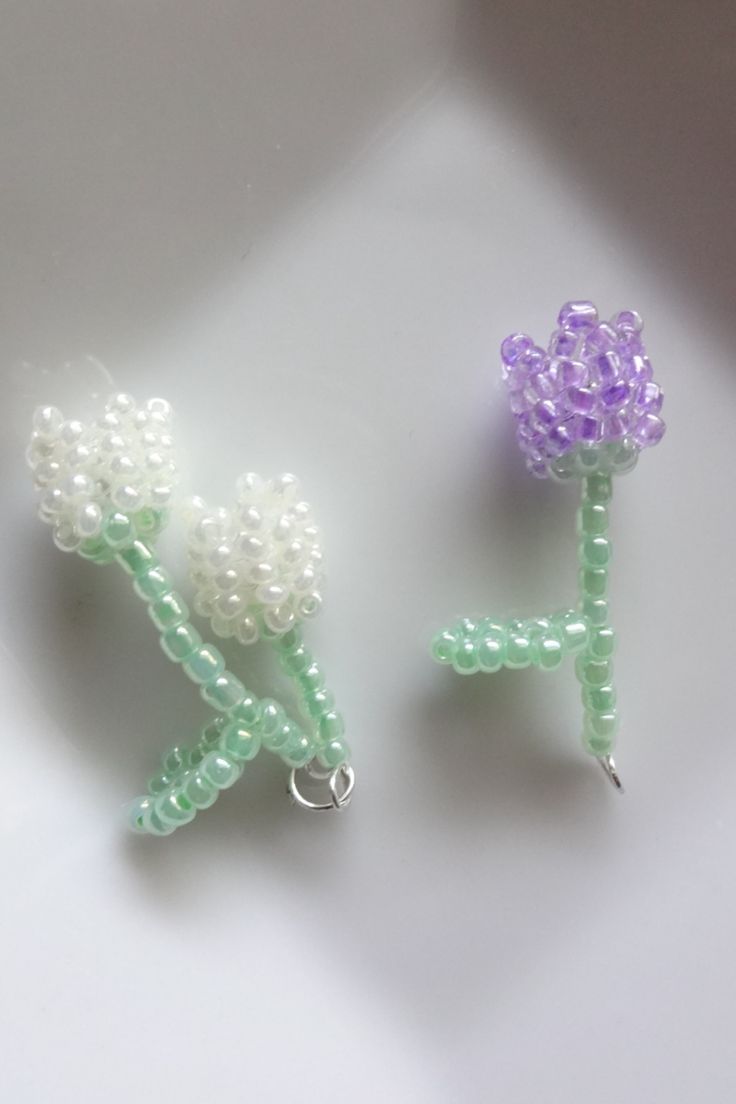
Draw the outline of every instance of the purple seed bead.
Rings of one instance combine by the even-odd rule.
[[[594,444],[598,442],[601,436],[602,426],[596,417],[586,416],[581,419],[579,430],[579,439],[587,444]]]
[[[616,353],[611,350],[596,357],[595,362],[596,373],[599,381],[604,386],[612,383],[619,378],[621,370],[621,363]]]
[[[549,400],[544,400],[537,403],[533,410],[533,423],[538,429],[545,430],[549,428],[555,421],[557,417],[557,408],[555,404]]]
[[[586,335],[584,347],[584,355],[590,356],[613,349],[615,349],[619,336],[616,331],[606,322],[601,322]]]
[[[509,400],[511,410],[513,414],[520,415],[527,410],[527,403],[522,391],[515,391],[510,393]]]
[[[589,301],[572,301],[565,304],[561,309],[558,316],[559,328],[576,332],[589,329],[598,322],[598,313],[594,304]]]
[[[567,391],[566,395],[569,408],[576,413],[590,414],[596,406],[596,396],[594,392],[588,388],[570,387]]]
[[[619,381],[603,389],[601,393],[601,399],[605,406],[610,407],[624,405],[630,396],[630,385],[624,379]]]
[[[522,354],[530,350],[534,344],[531,338],[526,335],[519,333],[515,333],[508,336],[503,342],[501,346],[501,356],[504,363],[510,366],[516,364]]]
[[[548,443],[551,449],[555,454],[560,455],[572,448],[575,442],[569,428],[563,423],[559,423],[551,428],[548,436]]]
[[[625,436],[628,429],[628,425],[624,418],[617,414],[608,415],[604,420],[603,427],[604,438],[609,441],[615,440],[619,440]]]
[[[572,357],[577,347],[578,341],[578,335],[570,330],[560,329],[553,334],[549,344],[548,350],[551,355],[559,357]]]
[[[663,437],[665,430],[665,423],[657,415],[647,413],[641,418],[636,427],[634,434],[634,439],[642,448],[651,446],[657,444]]]
[[[630,310],[624,310],[617,313],[611,321],[611,324],[621,333],[633,332],[638,333],[643,329],[643,322],[641,317],[636,311]]]
[[[503,375],[510,392],[517,392],[523,390],[528,380],[528,371],[522,364],[517,364],[512,366],[505,366]]]
[[[520,355],[519,363],[526,367],[530,374],[536,373],[544,370],[548,357],[544,350],[537,346],[533,346]]]
[[[663,404],[663,394],[659,386],[654,381],[648,381],[639,385],[635,397],[635,402],[637,406],[646,408],[647,413],[657,414],[660,412]]]
[[[629,380],[633,383],[648,382],[652,377],[652,367],[648,357],[637,354],[625,357],[623,362],[625,373]]]
[[[588,372],[586,366],[579,361],[568,359],[560,359],[552,363],[556,366],[558,378],[560,379],[562,387],[583,386],[588,382]]]

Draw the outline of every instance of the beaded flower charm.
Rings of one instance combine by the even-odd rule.
[[[310,736],[288,719],[281,705],[270,699],[258,700],[227,667],[219,650],[205,642],[189,620],[189,609],[156,554],[154,541],[168,520],[168,509],[177,481],[169,403],[153,398],[140,408],[129,395],[117,394],[108,401],[101,417],[91,424],[66,420],[56,408],[47,405],[36,410],[27,457],[39,495],[39,518],[52,526],[56,546],[98,564],[117,563],[131,578],[135,592],[145,602],[165,653],[199,688],[202,699],[218,713],[202,731],[195,747],[176,746],[163,756],[163,771],[150,780],[149,793],[131,803],[128,822],[135,831],[167,836],[216,800],[219,791],[232,785],[262,746],[277,753],[292,769],[290,785],[294,797],[307,807],[342,807],[349,801],[354,781],[342,732],[342,720],[332,707],[332,699],[313,660],[302,644],[296,619],[317,611],[319,600],[315,590],[319,554],[301,502],[283,509],[294,521],[293,539],[284,543],[285,556],[300,537],[307,550],[304,561],[275,573],[270,585],[289,583],[289,602],[276,589],[266,592],[257,586],[254,599],[266,598],[255,635],[267,634],[276,639],[284,666],[297,678],[309,716],[318,722]],[[329,784],[330,800],[320,805],[303,798],[296,786],[294,770],[304,767]],[[240,618],[238,636],[244,640],[246,618]],[[195,532],[210,532],[203,516]],[[283,496],[289,495],[289,480],[281,479]],[[280,634],[272,627],[278,609]],[[222,552],[222,539],[213,546]]]
[[[525,334],[511,334],[501,345],[503,374],[517,426],[516,437],[532,475],[563,481],[578,478],[582,480],[582,501],[578,513],[579,594],[577,608],[525,620],[464,619],[435,636],[432,647],[434,658],[463,674],[533,666],[546,670],[556,670],[566,655],[573,655],[584,707],[583,740],[586,750],[598,759],[612,782],[621,789],[612,754],[619,723],[613,677],[614,630],[610,627],[607,594],[611,546],[608,530],[613,475],[632,471],[642,450],[658,443],[666,430],[660,415],[663,399],[642,339],[642,320],[635,311],[621,311],[608,322],[599,320],[597,309],[590,301],[565,303],[546,351]]]

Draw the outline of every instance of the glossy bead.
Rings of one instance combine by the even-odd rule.
[[[333,693],[327,689],[324,688],[313,693],[306,694],[304,697],[304,704],[306,712],[312,719],[317,720],[324,714],[329,712],[335,707],[335,697]]]
[[[312,657],[309,651],[302,644],[282,657],[282,663],[285,670],[293,674],[297,675],[307,670],[312,662]]]
[[[175,790],[163,794],[156,798],[154,802],[155,812],[163,823],[167,823],[175,827],[190,822],[196,814],[196,810],[184,794]]]
[[[189,620],[189,611],[185,602],[174,592],[170,592],[148,606],[148,613],[157,629],[162,632],[180,625]]]
[[[103,526],[103,538],[112,549],[122,549],[135,538],[134,526],[129,516],[117,510],[109,515]]]
[[[562,639],[550,633],[542,636],[540,640],[536,642],[536,650],[538,654],[538,664],[540,669],[548,671],[557,669],[560,665],[563,659],[564,655]]]
[[[194,651],[183,663],[183,670],[192,681],[200,685],[210,683],[225,671],[225,660],[219,650],[210,644],[203,644]]]
[[[613,711],[616,705],[616,692],[614,686],[609,684],[604,686],[596,687],[583,686],[582,691],[582,696],[583,704],[588,711],[598,713],[607,713]]]
[[[604,599],[595,599],[587,596],[583,599],[582,606],[582,612],[589,624],[594,627],[600,627],[607,623],[609,614],[607,601]]]
[[[451,664],[454,660],[458,643],[456,635],[449,630],[444,630],[436,635],[432,642],[431,648],[433,657],[437,662],[445,664]]]
[[[260,749],[261,740],[258,734],[236,723],[232,722],[225,727],[222,734],[222,746],[235,760],[246,761],[253,759]]]
[[[585,497],[589,502],[599,504],[606,505],[611,501],[613,489],[611,476],[600,474],[593,474],[586,477],[584,485],[584,493]]]
[[[601,626],[594,631],[591,638],[589,649],[592,656],[599,659],[608,659],[613,655],[615,648],[615,634],[613,629],[608,626]]]
[[[530,665],[532,656],[531,649],[531,640],[526,636],[517,632],[512,632],[509,636],[507,644],[507,651],[505,665],[511,669],[520,669]]]
[[[172,776],[188,765],[188,751],[186,747],[179,745],[175,745],[162,755],[162,766],[167,773]]]
[[[136,593],[144,600],[148,602],[156,601],[172,590],[174,581],[164,567],[155,566],[146,569],[133,580],[133,587]]]
[[[342,738],[336,738],[330,740],[319,749],[318,758],[322,765],[329,769],[335,769],[348,761],[350,753],[347,743]]]
[[[246,694],[236,707],[230,711],[230,715],[233,720],[247,728],[260,728],[262,717],[262,710],[261,703],[251,695],[246,692]]]
[[[224,752],[215,750],[206,755],[200,764],[199,771],[205,779],[219,790],[227,789],[235,783],[242,772],[242,767],[229,755]]]
[[[608,510],[606,506],[600,503],[586,503],[578,510],[577,521],[578,533],[593,536],[604,535],[608,528]]]
[[[228,712],[240,703],[246,696],[247,691],[241,681],[227,672],[225,672],[201,687],[201,694],[205,701],[216,709]]]
[[[593,598],[604,598],[608,589],[608,571],[604,568],[582,568],[579,574],[579,587],[583,594]]]
[[[165,791],[173,783],[173,777],[168,773],[162,772],[151,777],[148,784],[148,788],[151,795],[156,796]]]
[[[586,646],[589,636],[589,629],[586,620],[578,613],[574,611],[567,611],[555,617],[555,622],[561,634],[564,650],[568,653],[574,654],[580,651]]]
[[[619,720],[615,710],[604,713],[586,713],[584,719],[584,740],[594,754],[608,754],[612,748],[619,728]]]
[[[468,637],[464,637],[458,643],[453,663],[455,669],[459,674],[468,675],[476,673],[479,669],[479,660],[477,650],[474,641]]]
[[[262,699],[261,705],[260,730],[265,743],[266,739],[275,734],[286,720],[285,712],[278,703],[270,699]]]
[[[612,549],[610,541],[604,536],[585,537],[581,543],[579,552],[582,565],[589,568],[599,568],[606,567],[610,561]]]
[[[307,669],[301,672],[298,676],[298,682],[300,686],[305,693],[311,693],[323,688],[325,684],[325,678],[323,673],[319,666],[316,662],[312,662]]]
[[[217,787],[210,782],[199,769],[190,773],[184,783],[183,789],[187,798],[196,809],[203,809],[209,807],[216,801],[218,791]]]
[[[602,687],[610,683],[612,670],[611,661],[603,660],[595,660],[585,656],[581,656],[576,659],[576,674],[581,683],[589,687]]]
[[[320,740],[323,745],[343,736],[345,729],[344,721],[342,715],[334,710],[332,710],[322,715],[320,719],[318,727]]]
[[[305,734],[301,733],[296,738],[291,740],[282,753],[283,761],[289,766],[293,768],[302,768],[314,757],[314,750],[311,742]]]
[[[488,673],[493,673],[497,671],[503,666],[506,656],[506,640],[502,629],[499,627],[495,629],[485,629],[477,644],[476,651],[478,663],[481,671]]]
[[[131,801],[128,806],[126,812],[126,818],[129,826],[134,832],[143,834],[147,831],[146,826],[146,819],[153,805],[151,796],[143,796]]]
[[[158,562],[156,556],[147,544],[139,539],[134,539],[130,545],[116,555],[116,560],[126,572],[135,578],[144,573],[149,569],[158,566]]]
[[[298,729],[289,721],[282,718],[281,723],[263,735],[263,745],[269,752],[280,754],[292,743],[297,739],[300,734]]]
[[[190,659],[202,644],[202,638],[189,622],[177,625],[163,633],[160,639],[161,646],[166,655],[175,662],[183,662]]]

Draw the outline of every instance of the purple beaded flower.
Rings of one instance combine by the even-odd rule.
[[[621,311],[608,322],[599,320],[597,308],[589,301],[566,302],[558,315],[558,329],[553,333],[546,352],[528,336],[517,333],[506,338],[501,347],[504,378],[509,390],[511,409],[517,420],[517,440],[526,458],[527,467],[535,476],[565,479],[597,472],[622,474],[635,466],[640,450],[659,443],[666,429],[660,415],[663,399],[661,390],[653,379],[652,367],[641,338],[642,320],[634,310]]]

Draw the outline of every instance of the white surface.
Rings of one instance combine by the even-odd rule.
[[[14,1101],[376,1101],[641,1104],[733,1100],[734,752],[730,659],[733,649],[732,349],[734,17],[727,4],[689,5],[590,5],[474,4],[156,4],[6,4],[2,45],[6,108],[2,366],[10,394],[4,438],[0,697],[3,708],[2,1096]],[[359,780],[353,807],[341,818],[310,816],[288,806],[279,764],[262,758],[216,806],[169,840],[127,838],[118,817],[175,731],[188,731],[202,715],[195,694],[165,660],[124,579],[57,552],[34,513],[22,452],[31,393],[68,386],[38,372],[94,354],[127,390],[165,394],[174,403],[193,490],[225,499],[239,470],[298,471],[327,533],[329,583],[324,612],[309,636],[347,717]],[[579,707],[573,672],[461,679],[430,664],[426,647],[434,629],[458,613],[535,610],[569,600],[574,586],[574,492],[526,477],[497,379],[496,346],[512,327],[545,337],[562,300],[588,294],[606,311],[633,304],[645,315],[649,348],[665,391],[669,435],[615,490],[613,606],[622,642],[616,668],[624,721],[618,759],[629,792],[619,799],[578,747]],[[265,689],[273,669],[263,657],[251,681]],[[177,532],[164,545],[183,580]],[[252,673],[249,657],[227,650],[237,668]]]

